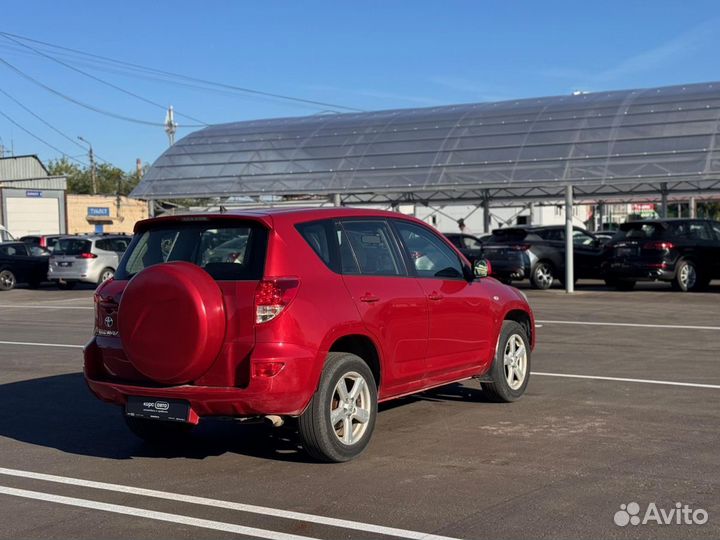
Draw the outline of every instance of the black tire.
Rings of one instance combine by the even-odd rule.
[[[328,354],[318,387],[308,407],[299,419],[299,433],[305,451],[314,459],[327,462],[343,462],[353,459],[365,450],[371,438],[377,415],[377,387],[372,372],[366,363],[358,356],[342,352],[333,352]],[[358,387],[360,393],[355,400],[343,403],[338,397],[336,390],[342,383],[350,399],[358,379],[354,380],[352,386],[348,387],[347,380],[356,376],[363,379],[365,385]],[[345,435],[346,420],[350,426],[348,433],[352,434],[355,430],[359,431],[358,439],[349,444],[342,442],[340,431]],[[367,421],[363,422],[350,415],[356,413],[359,405],[367,412]],[[333,409],[341,411],[339,420],[333,425],[330,414]]]
[[[521,398],[527,387],[530,378],[531,360],[531,353],[529,340],[525,327],[515,321],[504,321],[494,361],[489,373],[492,382],[485,382],[481,383],[482,390],[494,401],[501,402],[514,402]],[[525,368],[521,381],[516,372],[512,379],[514,384],[518,384],[517,388],[511,386],[508,377],[509,372],[505,365],[505,353],[511,339],[519,338],[522,342],[525,349]]]
[[[671,284],[672,284],[673,289],[683,292],[695,291],[701,288],[702,281],[695,263],[690,260],[681,259],[677,264],[676,269],[675,276]]]
[[[57,287],[61,290],[70,290],[75,288],[76,284],[76,282],[72,281],[64,281],[66,282],[57,281]]]
[[[548,261],[539,261],[532,270],[530,277],[530,284],[532,288],[545,290],[550,288],[554,281],[554,266]]]
[[[100,285],[105,281],[106,281],[114,277],[114,269],[107,267],[102,270],[99,275],[98,282],[97,284]]]
[[[171,446],[188,438],[191,434],[195,426],[188,423],[166,421],[132,417],[125,415],[123,410],[123,416],[127,426],[134,435],[151,445],[160,447]]]
[[[636,284],[635,280],[620,279],[614,278],[606,278],[605,281],[606,285],[619,291],[629,291],[633,290]]]
[[[17,280],[15,274],[8,268],[0,270],[0,291],[8,291],[14,289],[17,284]]]

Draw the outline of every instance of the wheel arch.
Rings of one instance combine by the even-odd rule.
[[[376,386],[379,390],[382,379],[382,372],[380,351],[373,339],[366,335],[354,333],[341,336],[335,339],[327,352],[345,352],[353,354],[359,357],[368,364],[375,380]]]
[[[509,321],[514,321],[521,325],[525,330],[532,347],[534,347],[535,340],[534,329],[534,322],[532,316],[525,310],[515,308],[517,309],[511,309],[507,312],[505,314],[502,322]]]

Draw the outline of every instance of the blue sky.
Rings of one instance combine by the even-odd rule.
[[[720,3],[713,1],[675,2],[431,1],[378,1],[350,2],[148,1],[98,2],[25,0],[4,5],[0,19],[1,31],[151,67],[230,84],[368,110],[498,100],[527,97],[720,80],[717,55],[720,48]],[[168,146],[163,128],[120,121],[79,107],[24,79],[5,65],[0,65],[0,88],[73,140],[78,134],[91,141],[98,155],[126,170],[133,168],[137,156],[150,163]],[[112,84],[208,123],[319,113],[324,108],[240,94],[202,90],[131,76],[105,64],[89,63],[40,46],[43,51]],[[44,84],[72,98],[112,113],[152,122],[163,122],[163,110],[120,92],[0,37],[0,57]],[[1,92],[0,111],[68,155],[85,161],[84,150],[48,127]],[[0,115],[0,143],[19,154],[36,153],[44,160],[61,156]],[[179,137],[196,128],[182,127],[195,122],[179,116]]]

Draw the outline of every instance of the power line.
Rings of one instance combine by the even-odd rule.
[[[185,75],[169,71],[152,68],[135,63],[118,60],[112,58],[58,45],[43,41],[5,32],[0,32],[0,35],[6,36],[11,36],[18,39],[31,42],[81,55],[147,72],[160,74],[171,77],[232,90],[243,93],[306,104],[307,105],[319,106],[325,109],[338,109],[355,112],[362,112],[362,109],[325,102],[258,90],[251,88],[238,86]]]
[[[30,50],[36,54],[49,59],[65,67],[103,84],[114,89],[136,98],[137,99],[157,107],[165,111],[167,107],[157,102],[153,101],[93,75],[69,64],[51,55],[45,53],[23,42],[3,33],[0,33],[4,38]],[[196,122],[206,125],[203,121],[188,115],[183,114],[178,112],[177,114]]]
[[[17,122],[12,118],[0,109],[0,115],[1,115],[14,125],[26,133],[47,146],[59,153],[64,157],[72,160],[84,166],[88,164],[80,160],[71,156],[60,149],[35,134]]]
[[[133,123],[157,127],[164,127],[165,123],[152,122],[119,114],[90,105],[69,96],[47,85],[26,73],[4,59],[0,57],[0,62],[8,67],[27,80],[41,87],[47,91],[75,104],[82,107],[103,115]],[[183,127],[205,127],[205,124],[198,124],[194,125],[190,124]]]
[[[85,150],[85,147],[78,143],[77,140],[69,136],[48,122],[6,91],[0,88],[0,92],[10,99],[20,107],[51,129],[79,148]],[[95,157],[104,163],[112,165],[110,162],[95,154]]]

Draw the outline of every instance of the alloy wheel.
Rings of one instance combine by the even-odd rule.
[[[509,338],[506,344],[503,358],[505,375],[508,386],[513,390],[519,389],[523,384],[526,376],[527,368],[527,350],[522,337],[517,334],[512,334]]]
[[[334,388],[331,399],[330,413],[330,421],[335,435],[341,443],[350,446],[361,440],[367,428],[371,412],[371,401],[370,392],[363,376],[353,371],[343,375]]]

